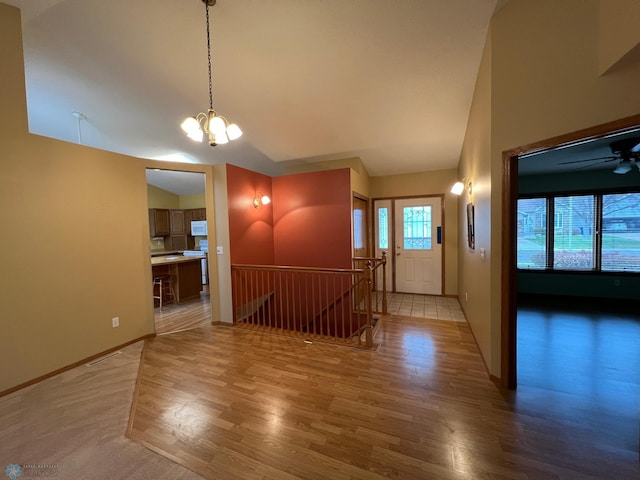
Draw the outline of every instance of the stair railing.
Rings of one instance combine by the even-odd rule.
[[[387,260],[385,251],[382,251],[380,258],[372,257],[353,257],[353,267],[359,269],[368,270],[371,280],[371,293],[370,298],[372,303],[371,308],[372,312],[388,315],[387,297],[386,272],[386,266]],[[379,276],[381,278],[380,287],[378,283]]]
[[[236,264],[231,267],[234,324],[241,327],[262,329],[274,332],[300,336],[309,341],[320,340],[371,347],[373,343],[371,301],[371,269],[331,269],[308,267],[298,267]],[[366,292],[364,302],[358,295],[359,291]]]

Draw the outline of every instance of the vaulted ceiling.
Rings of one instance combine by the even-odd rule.
[[[214,109],[242,127],[244,135],[236,142],[211,148],[206,143],[196,144],[184,136],[179,126],[182,119],[208,108],[205,8],[203,0],[158,0],[151,2],[124,0],[0,0],[22,9],[30,132],[138,157],[213,164],[226,162],[276,176],[292,163],[360,157],[372,176],[457,168],[481,56],[491,16],[500,2],[496,0],[220,0],[211,8]],[[86,117],[76,118],[71,112],[79,112]]]

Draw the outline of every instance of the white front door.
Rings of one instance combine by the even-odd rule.
[[[394,255],[396,267],[396,291],[405,293],[442,295],[442,260],[441,197],[426,197],[424,198],[395,200],[395,238]]]

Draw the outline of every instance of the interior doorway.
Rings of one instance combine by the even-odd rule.
[[[501,332],[501,383],[506,388],[515,389],[517,385],[517,244],[518,220],[518,193],[519,159],[523,156],[558,149],[563,149],[615,134],[637,129],[640,130],[640,114],[616,121],[552,138],[503,152],[502,232]]]
[[[363,196],[354,193],[352,201],[353,219],[353,257],[370,257],[369,234],[369,227],[370,223],[369,218],[369,200]]]
[[[151,270],[150,277],[152,282],[155,326],[158,335],[211,325],[211,299],[209,285],[208,241],[206,202],[206,177],[204,173],[149,168],[146,172],[147,182],[147,204],[149,211],[149,250],[151,257]]]

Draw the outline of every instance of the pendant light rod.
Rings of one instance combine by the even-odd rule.
[[[201,142],[206,132],[210,146],[215,146],[219,144],[224,144],[237,139],[243,134],[242,130],[235,124],[230,122],[224,117],[217,114],[213,108],[213,82],[211,54],[211,37],[210,28],[209,7],[216,5],[216,0],[202,0],[205,6],[207,49],[208,71],[209,103],[208,109],[206,113],[201,112],[191,117],[186,118],[182,123],[181,127],[188,137],[195,141]]]
[[[208,66],[208,76],[209,98],[209,110],[213,110],[212,78],[211,56],[210,35],[209,6],[215,5],[216,0],[202,0],[205,5],[206,27],[207,48]]]

